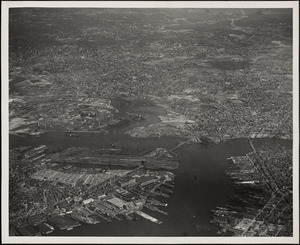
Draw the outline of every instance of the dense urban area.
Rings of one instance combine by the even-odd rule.
[[[144,207],[152,211],[169,214],[156,206],[167,206],[167,203],[162,203],[154,198],[158,196],[168,198],[174,187],[174,174],[163,169],[176,169],[179,163],[164,149],[157,149],[142,157],[134,156],[115,155],[115,149],[105,150],[109,155],[102,155],[100,148],[98,152],[87,148],[69,148],[62,152],[46,155],[47,145],[42,145],[34,148],[29,146],[14,148],[9,155],[14,157],[10,159],[10,221],[11,227],[10,232],[14,235],[18,234],[27,236],[31,235],[50,234],[55,228],[62,229],[71,229],[84,223],[89,224],[96,224],[102,221],[111,222],[113,218],[121,221],[121,217],[132,221],[137,214],[158,224],[162,222],[140,210]],[[123,165],[135,167],[131,170],[111,169],[108,164],[113,160],[108,158],[113,158],[116,165],[120,165],[119,161],[124,161]],[[73,161],[80,162],[82,166],[87,163],[94,164],[93,168],[88,169],[83,166],[75,167]],[[81,162],[81,157],[87,159]],[[156,171],[151,171],[147,169],[156,169]]]
[[[212,221],[224,228],[218,232],[221,234],[227,233],[234,236],[287,236],[293,233],[292,219],[293,215],[292,188],[293,183],[292,178],[292,151],[278,147],[274,149],[270,148],[265,148],[256,150],[250,140],[253,151],[243,156],[231,157],[233,165],[227,172],[234,180],[234,186],[236,193],[234,200],[235,206],[219,207],[212,211],[214,217]]]
[[[253,141],[259,139],[272,138],[290,142],[293,138],[292,10],[286,9],[84,9],[43,9],[22,8],[9,10],[9,127],[10,137],[32,140],[50,135],[59,135],[57,141],[66,139],[80,142],[84,134],[108,142],[109,147],[71,145],[54,147],[46,142],[42,144],[18,144],[9,150],[9,230],[11,236],[24,236],[47,235],[56,230],[72,229],[78,226],[103,222],[134,221],[141,217],[159,225],[165,221],[154,217],[158,213],[168,216],[168,198],[174,193],[176,176],[175,172],[186,163],[180,159],[180,149],[195,144],[205,147],[235,139],[247,138],[252,150],[246,154],[228,158],[226,174],[234,191],[230,205],[218,206],[211,210],[211,223],[218,227],[218,236],[293,236],[293,227],[292,150],[290,146],[268,145],[256,147]],[[168,147],[152,146],[124,147],[118,143],[119,138],[140,141],[152,138],[162,139],[169,138],[180,139]],[[196,225],[195,229],[201,235],[200,226]]]

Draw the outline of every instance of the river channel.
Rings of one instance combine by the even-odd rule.
[[[104,222],[94,225],[83,225],[75,228],[69,231],[65,230],[62,231],[56,230],[49,235],[54,236],[215,236],[219,228],[210,223],[211,217],[211,210],[219,206],[230,204],[230,198],[233,194],[232,180],[224,173],[229,164],[227,158],[232,156],[243,155],[252,151],[247,139],[238,139],[216,144],[211,144],[206,146],[195,143],[181,147],[177,152],[180,160],[179,164],[179,168],[172,172],[176,174],[174,193],[167,199],[161,199],[162,202],[168,203],[168,207],[159,207],[170,214],[166,216],[162,214],[144,209],[146,213],[164,222],[159,225],[146,220],[141,217],[134,221],[123,220],[123,221]],[[35,146],[44,144],[49,147],[48,151],[54,152],[74,146],[105,148],[110,148],[112,143],[119,148],[135,149],[138,148],[151,148],[163,147],[167,149],[171,149],[184,139],[173,137],[163,137],[135,138],[125,135],[124,130],[116,129],[111,131],[106,135],[88,135],[84,134],[77,137],[68,137],[62,132],[57,131],[47,133],[38,137],[31,136],[21,137],[10,135],[10,149],[19,145],[28,145]],[[278,144],[286,146],[292,143],[289,141],[274,139],[258,139],[253,141],[256,146],[267,144],[273,145]],[[197,224],[199,228],[197,232],[196,227]]]
[[[226,159],[231,156],[242,155],[251,151],[251,148],[246,139],[239,139],[206,146],[197,144],[188,145],[181,148],[178,151],[180,159],[179,168],[173,172],[176,174],[174,192],[169,199],[162,199],[162,201],[168,203],[168,207],[162,207],[162,209],[168,212],[168,216],[146,210],[145,212],[164,222],[158,225],[142,218],[135,221],[114,221],[109,223],[105,222],[94,225],[83,225],[70,231],[56,231],[51,234],[53,236],[199,236],[215,236],[218,229],[214,225],[210,224],[210,210],[230,203],[230,198],[233,193],[229,177],[225,175],[225,170],[229,163]],[[111,141],[108,136],[93,137],[84,135],[77,138],[66,137],[63,133],[56,132],[43,135],[39,138],[33,137],[22,137],[10,136],[10,146],[13,147],[17,145],[35,145],[46,144],[52,152],[57,149],[64,149],[71,146],[102,147],[109,147]],[[151,138],[138,139],[125,136],[117,142],[128,147],[135,147],[148,146],[163,147],[169,149],[176,145],[180,140],[172,137]],[[292,142],[275,139],[263,139],[253,141],[257,145],[266,144],[264,143],[286,145]],[[199,233],[195,228],[196,224],[200,226]]]

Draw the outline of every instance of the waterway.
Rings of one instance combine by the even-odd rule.
[[[230,198],[233,194],[232,183],[231,179],[224,173],[229,163],[226,159],[231,156],[244,155],[252,150],[247,139],[239,139],[206,146],[195,143],[181,147],[177,152],[179,155],[179,168],[173,171],[176,175],[174,193],[167,199],[158,199],[163,202],[168,203],[168,207],[158,207],[170,214],[166,216],[162,214],[144,209],[144,212],[164,222],[159,225],[151,222],[140,217],[135,221],[122,221],[104,222],[94,225],[84,225],[77,227],[70,231],[54,231],[50,236],[216,236],[218,228],[210,223],[211,217],[210,211],[218,206],[223,206],[230,203]],[[57,131],[47,133],[38,137],[31,136],[19,137],[11,134],[9,140],[10,149],[19,145],[27,145],[36,146],[44,144],[49,147],[48,152],[54,152],[74,146],[90,147],[95,148],[111,148],[112,144],[117,148],[121,148],[130,153],[137,153],[137,149],[141,152],[148,149],[160,147],[171,149],[181,142],[187,140],[174,137],[165,137],[133,138],[124,134],[132,124],[123,125],[111,130],[109,134],[105,135],[91,135],[83,134],[78,137],[68,137],[62,132]],[[275,139],[258,139],[253,141],[256,146],[266,144],[275,145],[273,144],[287,145],[292,143],[290,141]],[[153,110],[158,108],[152,108],[148,114],[143,113],[148,119],[140,124],[152,123],[157,120],[157,114],[164,113],[156,109],[153,115]],[[197,224],[199,226],[198,233],[196,229]]]
[[[226,159],[231,156],[244,155],[252,150],[246,139],[239,139],[206,146],[197,144],[193,144],[183,147],[178,150],[180,161],[179,168],[173,172],[176,174],[174,192],[169,199],[161,199],[161,201],[169,203],[167,207],[159,207],[170,214],[168,216],[145,209],[146,213],[164,222],[159,225],[146,220],[141,217],[136,221],[122,221],[104,222],[94,225],[84,225],[77,227],[70,231],[55,231],[50,236],[215,236],[218,229],[210,223],[211,216],[210,211],[218,206],[223,206],[230,203],[230,197],[234,194],[231,185],[231,180],[225,174],[225,170],[229,163]],[[67,148],[71,146],[102,147],[109,147],[112,139],[107,136],[81,136],[77,138],[67,137],[62,133],[57,132],[43,135],[40,137],[26,137],[22,138],[14,136],[10,136],[10,146],[13,147],[17,145],[36,145],[45,144],[49,146],[50,151],[54,151]],[[170,137],[153,138],[139,139],[125,136],[117,139],[120,147],[164,147],[169,149],[175,146],[181,139]],[[277,139],[254,140],[255,145],[270,144],[277,144],[284,145],[291,144],[291,142]],[[196,224],[200,227],[199,232],[196,231]]]

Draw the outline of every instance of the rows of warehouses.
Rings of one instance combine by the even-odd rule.
[[[35,204],[38,200],[38,205],[33,205],[31,199],[27,198],[28,202],[22,201],[29,206],[22,213],[14,211],[16,217],[23,215],[19,223],[14,218],[11,223],[11,227],[19,228],[28,227],[27,217],[34,215],[44,213],[53,221],[52,216],[60,216],[52,222],[54,229],[64,229],[69,227],[73,228],[73,224],[68,224],[68,217],[85,224],[95,224],[101,221],[121,220],[122,215],[128,220],[133,220],[135,214],[143,215],[143,217],[153,222],[157,219],[141,212],[144,207],[151,211],[168,214],[154,206],[159,202],[155,200],[146,202],[149,196],[168,197],[167,195],[163,195],[163,191],[170,193],[163,186],[165,182],[172,181],[174,176],[171,172],[165,171],[151,171],[140,167],[133,169],[116,169],[100,168],[96,165],[92,168],[77,167],[70,163],[64,164],[59,164],[55,161],[51,163],[44,162],[44,164],[35,162],[30,165],[30,171],[23,177],[30,180],[30,186],[37,188],[39,195],[35,195]],[[38,218],[36,224],[45,228],[43,224],[44,220]],[[16,230],[15,234],[25,235],[26,229],[22,234]],[[15,171],[17,172],[19,165],[16,165]],[[44,234],[51,231],[45,230]],[[25,165],[20,162],[20,166]],[[36,150],[40,150],[39,146]]]
[[[78,185],[90,185],[92,186],[97,185],[107,180],[113,176],[115,175],[115,173],[105,174],[103,173],[91,174],[67,173],[59,171],[48,169],[43,169],[30,176],[34,179],[40,180],[44,180],[58,182],[65,184],[68,184],[73,186]]]

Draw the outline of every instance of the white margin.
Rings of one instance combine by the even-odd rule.
[[[225,244],[230,243],[234,244],[245,243],[261,244],[265,243],[282,244],[299,244],[299,133],[299,29],[299,3],[296,1],[226,1],[221,2],[209,1],[198,2],[192,1],[169,2],[147,1],[113,2],[105,1],[101,2],[81,1],[72,2],[56,1],[24,1],[22,2],[14,1],[1,2],[2,7],[1,14],[2,21],[1,32],[1,59],[2,63],[1,70],[1,100],[2,144],[2,176],[1,189],[2,201],[1,205],[2,243],[18,243],[22,244],[33,243],[71,243],[75,244],[82,243],[89,243],[93,244],[102,243],[131,243],[135,244],[154,243],[178,244],[180,243],[197,244],[208,243],[206,244],[219,243]],[[9,94],[8,83],[8,9],[13,7],[41,7],[64,8],[91,8],[96,7],[119,8],[293,8],[293,211],[294,209],[293,218],[294,222],[293,227],[293,237],[209,237],[48,237],[8,237],[8,180],[9,124],[8,117],[9,113],[8,108]]]

